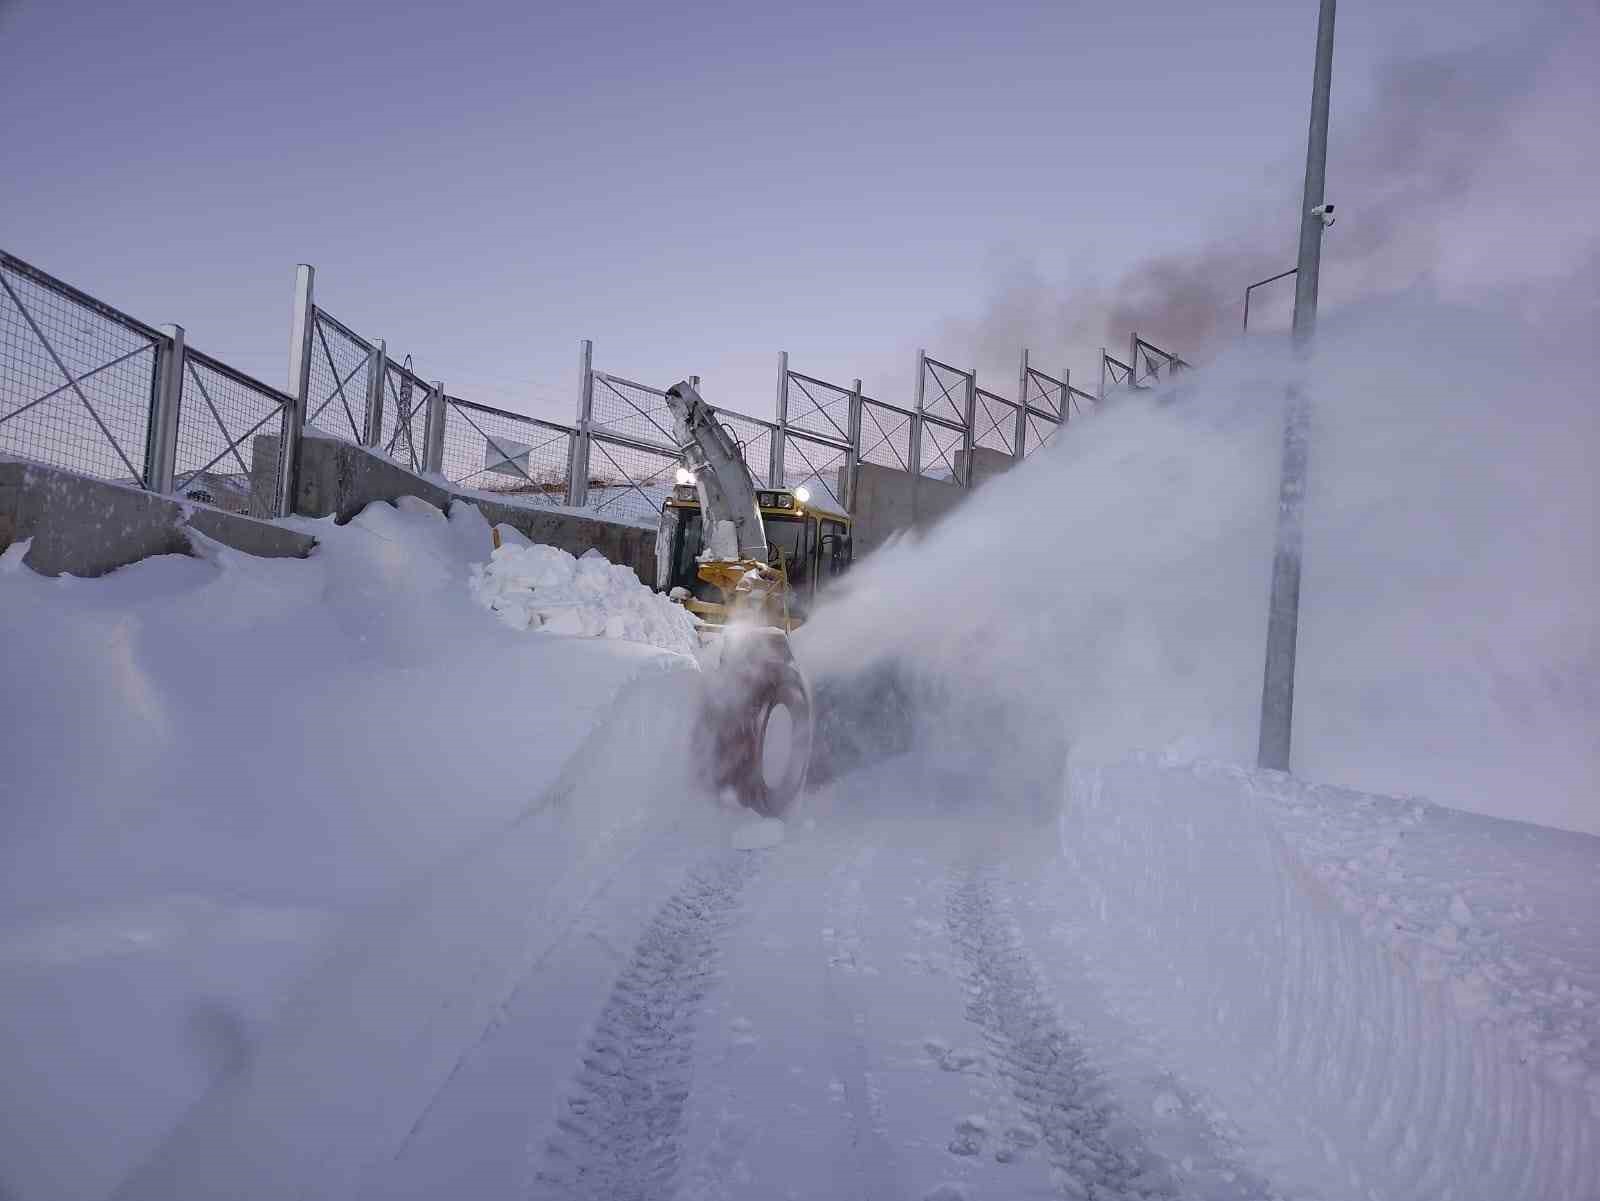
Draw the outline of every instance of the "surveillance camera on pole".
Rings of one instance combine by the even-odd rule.
[[[1309,210],[1310,215],[1320,220],[1324,228],[1333,226],[1336,220],[1334,213],[1335,206],[1331,203],[1324,203]]]

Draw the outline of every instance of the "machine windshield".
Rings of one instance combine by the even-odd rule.
[[[811,579],[812,539],[813,522],[801,517],[784,517],[767,514],[763,516],[766,536],[770,547],[782,552],[782,560],[787,573],[791,591],[801,597],[809,595]]]

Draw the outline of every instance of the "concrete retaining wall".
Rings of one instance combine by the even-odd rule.
[[[609,521],[539,503],[486,499],[481,495],[450,490],[439,477],[420,477],[371,450],[308,432],[303,439],[294,512],[307,518],[332,516],[343,524],[374,500],[394,501],[403,496],[417,496],[446,512],[452,499],[476,505],[490,523],[509,525],[536,542],[555,546],[578,555],[595,548],[612,562],[630,566],[645,584],[655,586],[655,529]],[[257,437],[254,449],[256,463],[276,464],[276,435]]]
[[[0,550],[17,541],[33,539],[24,564],[42,574],[94,577],[153,555],[194,553],[188,533],[191,529],[238,550],[263,557],[304,557],[316,544],[315,538],[271,523],[38,464],[0,460]]]
[[[858,558],[883,544],[893,534],[906,529],[927,530],[966,498],[972,491],[955,483],[869,463],[860,463],[851,505],[855,554]],[[972,473],[977,486],[1014,466],[1012,457],[983,447],[973,451]]]

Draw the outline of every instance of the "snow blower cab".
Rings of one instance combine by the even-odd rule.
[[[781,572],[786,582],[786,629],[796,629],[810,613],[819,594],[849,569],[852,561],[851,518],[815,502],[804,487],[794,489],[758,489],[755,494],[767,544],[764,563]],[[713,626],[726,622],[727,612],[721,589],[701,573],[707,548],[705,508],[699,497],[697,474],[680,468],[680,480],[662,507],[657,544],[657,577],[663,588],[704,622]]]
[[[712,767],[714,785],[763,815],[780,815],[803,788],[811,754],[814,729],[810,692],[794,661],[787,637],[808,614],[820,586],[849,568],[851,550],[848,517],[812,503],[805,489],[756,489],[737,442],[687,380],[666,393],[683,459],[673,495],[663,503],[657,542],[657,586],[695,615],[709,654],[705,705],[697,730],[699,759]]]

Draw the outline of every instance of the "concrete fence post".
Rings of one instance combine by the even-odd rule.
[[[574,507],[586,507],[588,498],[593,395],[592,340],[583,339],[580,348],[580,386],[577,410],[577,429],[571,439],[568,472],[567,505]]]
[[[446,408],[447,403],[441,381],[431,381],[426,403],[423,461],[424,474],[442,474],[445,431],[447,416]]]
[[[1025,456],[1026,432],[1026,415],[1030,386],[1030,351],[1025,347],[1020,351],[1019,384],[1017,395],[1018,407],[1015,418],[1014,437],[1014,460],[1020,462]]]
[[[301,263],[298,267],[290,343],[290,357],[287,392],[291,399],[282,427],[278,481],[277,515],[284,518],[293,514],[297,486],[300,451],[309,400],[311,355],[315,321],[314,296],[314,267]]]
[[[163,340],[158,344],[156,382],[147,435],[144,485],[150,491],[167,494],[174,490],[177,440],[186,358],[184,329],[177,325],[162,326]]]
[[[387,360],[385,341],[379,338],[369,352],[368,363],[368,385],[363,446],[378,447],[381,441],[384,398],[386,386]]]
[[[909,456],[909,468],[914,478],[921,474],[921,455],[923,415],[925,393],[926,355],[925,349],[919,349],[917,353],[917,362],[914,392],[914,404],[910,435]]]
[[[787,351],[779,351],[775,402],[777,428],[772,445],[770,474],[772,488],[782,488],[786,486],[786,447],[788,424],[789,367]]]

